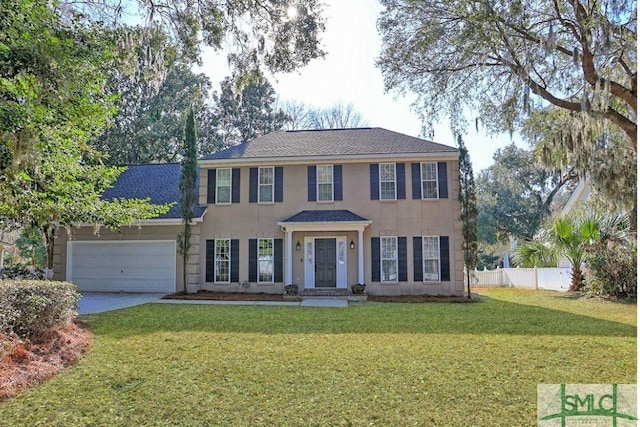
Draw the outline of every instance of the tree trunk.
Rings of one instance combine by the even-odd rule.
[[[45,279],[50,281],[53,277],[54,259],[55,227],[50,224],[48,224],[40,228],[46,253],[46,258]]]
[[[571,284],[570,291],[578,292],[582,290],[584,278],[579,264],[572,264],[571,275]]]

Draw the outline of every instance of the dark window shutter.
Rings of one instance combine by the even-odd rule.
[[[230,282],[239,282],[239,261],[240,257],[239,250],[239,239],[231,239],[230,244],[231,242],[231,269]]]
[[[284,281],[283,274],[283,239],[274,239],[274,247],[273,245],[274,251],[274,282],[279,283]]]
[[[214,268],[215,246],[215,240],[206,240],[206,271],[205,278],[206,282],[214,282]]]
[[[396,163],[396,172],[397,194],[397,200],[406,199],[406,188],[405,167],[405,163]]]
[[[274,182],[275,186],[274,189],[274,202],[283,202],[283,167],[274,167],[274,175],[275,173]]]
[[[342,174],[342,165],[333,165],[333,175],[334,197],[334,201],[343,201]]]
[[[216,169],[208,169],[207,186],[207,204],[214,204],[216,200]]]
[[[440,236],[440,261],[441,277],[441,281],[450,281],[450,268],[449,245],[449,236]]]
[[[399,281],[405,282],[408,280],[407,275],[407,237],[397,237],[398,251],[398,269]]]
[[[240,169],[235,167],[232,171],[232,187],[231,191],[232,203],[240,203],[240,192],[241,188],[240,173]]]
[[[248,269],[248,282],[257,282],[257,272],[258,256],[257,239],[249,239],[249,253],[248,260],[249,264]]]
[[[317,200],[317,196],[316,193],[317,189],[316,185],[317,181],[316,182],[317,177],[316,166],[308,166],[308,201],[312,202]]]
[[[417,237],[413,236],[413,267],[414,281],[418,282],[422,282],[424,278],[423,273],[423,265],[422,252],[423,246],[422,237]]]
[[[448,190],[447,167],[447,162],[438,162],[437,166],[438,172],[439,198],[448,198]]]
[[[378,164],[370,164],[370,200],[379,200],[379,168]]]
[[[371,278],[372,282],[380,282],[381,277],[380,276],[381,272],[380,271],[380,238],[376,237],[371,237]]]
[[[412,163],[411,165],[412,177],[411,175],[412,181],[412,199],[422,199],[422,190],[421,185],[422,187],[421,172],[421,163]]]
[[[258,199],[258,168],[250,168],[250,177],[249,200],[250,203],[257,203]]]

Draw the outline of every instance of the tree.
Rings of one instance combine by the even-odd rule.
[[[319,37],[324,28],[324,19],[321,15],[322,5],[318,0],[279,0],[275,1],[215,0],[201,0],[196,2],[183,0],[164,0],[125,2],[117,0],[84,1],[60,0],[59,9],[67,16],[80,15],[86,20],[108,23],[114,28],[122,27],[125,19],[137,19],[145,23],[145,28],[162,27],[178,47],[180,56],[187,59],[189,63],[200,61],[201,46],[206,45],[218,50],[225,48],[228,52],[228,61],[232,68],[242,73],[255,68],[265,68],[273,72],[290,72],[309,63],[313,59],[324,56]],[[129,46],[127,40],[121,40],[121,47],[126,51]],[[162,65],[161,61],[156,61],[158,66]],[[152,63],[155,58],[148,58]]]
[[[239,144],[274,131],[282,129],[286,119],[285,113],[281,110],[274,110],[276,97],[274,89],[261,72],[257,71],[252,74],[239,79],[228,77],[222,81],[220,93],[214,93],[214,105],[212,113],[216,131],[216,135],[213,139],[215,146],[202,146],[200,154],[208,154],[202,150],[206,149],[208,153]]]
[[[197,136],[195,115],[192,107],[189,111],[184,128],[184,150],[183,159],[181,163],[181,173],[179,185],[180,193],[180,206],[183,230],[178,237],[178,252],[182,255],[183,269],[183,281],[186,293],[187,289],[187,263],[189,250],[191,246],[191,222],[193,219],[193,209],[197,202],[197,179],[198,175],[197,152]]]
[[[468,298],[471,299],[471,270],[476,268],[478,262],[477,225],[478,212],[476,202],[475,184],[470,156],[462,138],[458,135],[459,163],[459,193],[458,197],[460,203],[463,240],[462,247],[464,254],[464,259],[467,275],[467,284]]]
[[[0,166],[0,216],[7,222],[21,226],[33,227],[39,231],[46,249],[48,278],[52,274],[55,231],[58,226],[69,227],[78,223],[104,225],[112,228],[137,219],[145,219],[166,211],[168,207],[157,207],[140,200],[102,200],[99,195],[113,183],[122,169],[105,167],[99,155],[86,144],[102,130],[110,115],[111,103],[102,89],[105,81],[105,68],[113,54],[113,46],[101,27],[77,22],[62,22],[54,9],[46,3],[23,0],[19,2],[0,2],[0,81],[0,145],[4,160]]]
[[[492,244],[497,240],[504,241],[509,237],[520,238],[532,238],[548,215],[552,212],[552,205],[558,193],[562,191],[565,185],[577,182],[577,175],[571,170],[563,172],[559,169],[551,172],[538,163],[533,152],[519,148],[513,144],[495,152],[494,163],[480,174],[477,184],[479,219],[479,236],[481,241]]]
[[[335,129],[354,128],[368,126],[360,113],[356,111],[352,103],[346,104],[338,103],[328,108],[315,108],[308,106],[301,102],[291,101],[283,104],[284,110],[288,117],[286,128],[292,130],[323,129]]]
[[[206,104],[210,83],[209,79],[203,74],[195,74],[185,60],[180,58],[177,47],[160,28],[150,29],[124,27],[118,30],[121,38],[128,37],[132,48],[127,54],[135,57],[130,62],[136,66],[130,68],[125,61],[110,69],[106,91],[117,98],[115,105],[117,111],[112,120],[112,125],[105,129],[103,133],[91,142],[92,146],[108,155],[107,163],[115,165],[166,162],[173,162],[179,159],[182,148],[185,114],[190,106],[194,106],[200,122],[205,123],[207,128],[212,128],[210,107]],[[157,70],[155,62],[149,63],[147,56],[153,56],[164,62],[161,71]]]
[[[621,216],[606,216],[596,213],[587,214],[558,216],[550,219],[545,225],[536,239],[523,242],[517,251],[520,262],[525,266],[540,266],[564,257],[568,259],[571,265],[571,291],[579,291],[583,288],[584,280],[582,265],[587,259],[587,248],[598,242],[607,242],[613,235],[626,234],[629,227],[627,219]]]
[[[556,0],[495,2],[490,0],[439,0],[424,2],[405,0],[382,0],[383,10],[378,21],[383,47],[378,62],[383,74],[386,88],[418,93],[418,104],[425,120],[431,123],[445,113],[451,118],[454,126],[463,126],[465,107],[479,112],[482,122],[494,131],[515,131],[530,112],[540,108],[562,109],[570,112],[574,121],[569,129],[564,129],[564,138],[592,145],[602,133],[605,123],[610,123],[626,135],[628,145],[637,151],[637,80],[636,61],[637,3],[633,1],[605,0]]]

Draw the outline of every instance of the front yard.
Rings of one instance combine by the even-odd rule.
[[[396,304],[376,303],[356,304],[344,309],[331,308],[147,305],[83,318],[95,332],[95,346],[80,363],[47,382],[0,405],[1,426],[121,426],[144,425],[225,426],[350,425],[519,426],[536,424],[536,388],[538,383],[636,383],[636,305],[573,298],[557,293],[499,289],[482,291],[484,302],[468,304]]]

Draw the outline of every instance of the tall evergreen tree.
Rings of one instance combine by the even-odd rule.
[[[179,188],[181,193],[180,204],[183,230],[178,237],[178,248],[179,252],[182,256],[183,266],[183,281],[185,293],[187,290],[187,267],[188,255],[191,245],[190,241],[191,237],[191,222],[193,219],[193,209],[197,202],[197,136],[195,114],[191,107],[186,120],[184,130],[184,152],[181,164],[181,175],[179,184]]]
[[[471,288],[470,284],[471,274],[471,270],[476,267],[478,261],[477,248],[478,250],[477,237],[477,222],[478,212],[476,202],[475,184],[472,165],[468,151],[461,137],[458,135],[459,163],[459,197],[461,212],[460,217],[462,224],[464,261],[466,269],[468,298],[471,299]]]

